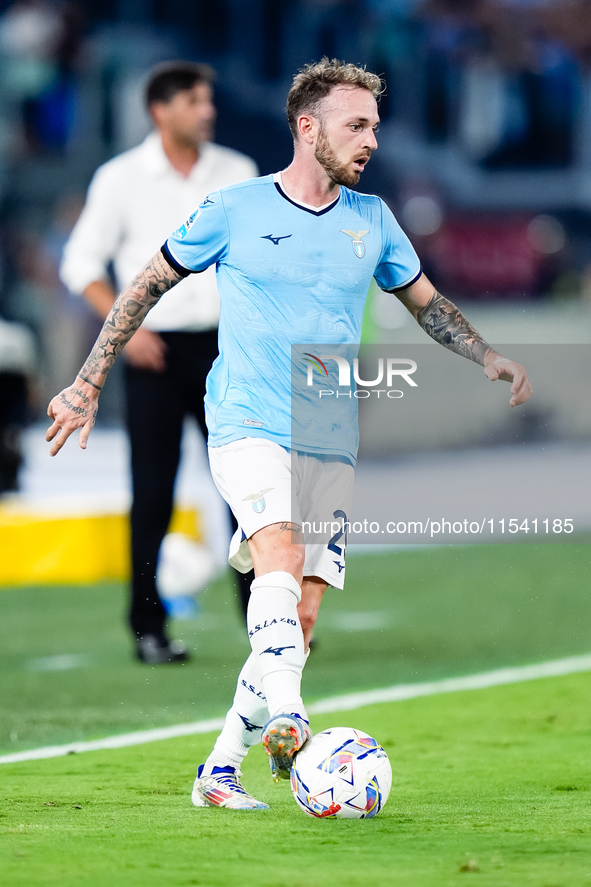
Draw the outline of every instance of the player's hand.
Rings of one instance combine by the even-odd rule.
[[[491,356],[488,361],[485,357],[484,370],[485,374],[489,380],[494,381],[499,380],[506,381],[511,383],[511,397],[509,402],[511,407],[517,406],[526,402],[532,396],[532,388],[527,374],[523,366],[515,362],[497,355]]]
[[[83,383],[79,385],[75,383],[52,399],[48,407],[47,413],[50,418],[54,420],[46,433],[46,441],[53,443],[50,449],[50,455],[55,456],[63,446],[73,432],[80,428],[79,441],[79,446],[85,450],[90,432],[95,422],[98,405],[99,391],[93,389]]]
[[[166,367],[166,356],[167,346],[159,334],[144,328],[139,328],[125,346],[123,353],[126,360],[133,366],[139,369],[144,369],[156,372],[163,372]]]

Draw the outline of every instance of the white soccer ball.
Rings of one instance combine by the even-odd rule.
[[[291,785],[294,796],[299,807],[310,816],[321,818],[338,818],[361,819],[376,816],[384,806],[389,795],[392,781],[391,765],[386,752],[376,740],[362,731],[353,728],[337,727],[315,734],[295,757],[291,772]]]

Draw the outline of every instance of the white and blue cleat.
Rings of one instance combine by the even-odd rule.
[[[240,784],[241,771],[228,766],[224,767],[213,767],[210,775],[203,776],[204,765],[199,765],[191,797],[193,805],[197,807],[223,807],[227,809],[241,810],[254,809],[268,809],[268,804],[259,801],[249,794]]]

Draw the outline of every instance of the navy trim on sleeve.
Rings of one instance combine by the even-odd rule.
[[[193,272],[181,265],[179,263],[173,256],[166,242],[162,245],[161,250],[168,264],[182,277],[187,277]]]
[[[407,288],[413,284],[419,279],[423,272],[422,265],[418,272],[412,279],[405,283],[396,287],[388,288],[385,292],[391,293],[395,293],[403,290]]]

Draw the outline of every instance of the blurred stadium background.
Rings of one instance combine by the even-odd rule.
[[[584,0],[266,0],[164,3],[160,0],[21,0],[0,3],[0,524],[3,548],[0,582],[6,585],[125,578],[126,569],[125,517],[129,494],[117,368],[104,392],[98,424],[86,455],[71,444],[58,460],[49,460],[43,442],[46,403],[73,378],[98,330],[96,318],[61,286],[57,274],[58,259],[97,164],[140,141],[149,127],[140,98],[146,70],[161,60],[183,57],[210,62],[219,74],[217,140],[254,156],[263,174],[279,169],[290,160],[291,144],[282,104],[296,68],[325,54],[364,64],[385,76],[388,87],[381,106],[380,150],[364,174],[361,188],[386,198],[412,239],[429,275],[491,342],[516,346],[549,345],[588,355],[591,311],[591,10]],[[401,455],[421,455],[432,478],[444,452],[456,453],[467,447],[552,446],[552,460],[569,459],[574,445],[580,457],[571,487],[574,502],[588,477],[589,413],[585,392],[589,364],[569,363],[578,385],[563,382],[547,400],[545,377],[529,409],[509,418],[504,394],[493,409],[486,406],[480,376],[466,373],[453,385],[459,399],[473,406],[454,419],[452,435],[443,410],[426,438],[419,424],[414,433],[390,438],[383,422],[366,422],[364,453],[392,469]],[[179,492],[175,529],[216,539],[225,520],[208,485],[201,443],[193,436]],[[365,326],[366,342],[409,345],[425,339],[394,302],[372,291]],[[84,564],[72,553],[88,543],[95,559]]]

